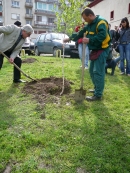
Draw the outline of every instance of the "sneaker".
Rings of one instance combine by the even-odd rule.
[[[130,74],[127,74],[127,76],[130,76]]]
[[[87,96],[86,99],[88,101],[98,101],[102,99],[101,97],[93,96]]]
[[[126,73],[122,72],[121,71],[120,75],[124,75]]]
[[[13,83],[25,83],[26,81],[19,79],[17,80],[13,80]]]
[[[89,67],[85,67],[86,71],[88,68]]]

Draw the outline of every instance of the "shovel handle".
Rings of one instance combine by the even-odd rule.
[[[24,74],[25,74],[13,61],[12,63],[18,70]],[[9,57],[2,52],[0,52],[3,56],[7,58],[9,62]]]
[[[12,63],[22,74],[23,72],[23,75],[32,80],[35,80],[29,76],[25,73],[13,62]],[[1,54],[5,57],[7,57],[5,58],[9,60],[9,57],[2,52],[0,51]]]
[[[82,73],[81,84],[81,88],[83,88],[84,75],[85,61],[86,48],[86,44],[84,43],[83,42],[83,46],[82,57]],[[86,37],[86,33],[84,33],[84,37]]]

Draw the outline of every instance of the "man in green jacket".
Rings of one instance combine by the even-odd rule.
[[[95,94],[91,97],[87,96],[86,99],[86,100],[91,101],[101,100],[104,88],[105,76],[105,67],[107,56],[108,58],[109,51],[110,35],[108,26],[108,22],[100,16],[96,16],[93,11],[89,8],[87,8],[82,12],[82,16],[84,20],[88,23],[82,30],[77,33],[72,34],[69,38],[64,39],[64,42],[67,42],[71,40],[76,41],[80,38],[82,38],[83,38],[83,42],[83,43],[87,44],[90,50],[91,50],[90,57],[90,66],[89,70],[92,81],[94,85],[94,90],[89,90]],[[93,53],[97,55],[96,58],[98,59],[93,59]],[[84,33],[86,33],[86,37],[83,37]]]

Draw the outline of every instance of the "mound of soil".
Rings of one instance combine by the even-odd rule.
[[[24,93],[28,94],[29,93],[33,95],[36,100],[40,103],[44,102],[46,98],[49,98],[47,97],[52,95],[55,96],[60,96],[60,94],[62,91],[63,83],[63,79],[61,78],[51,77],[49,78],[43,78],[39,80],[36,81],[38,82],[33,81],[26,84],[23,89]],[[71,88],[70,84],[74,84],[72,82],[68,81],[65,79],[64,80],[64,90],[63,94],[69,94],[71,89]]]
[[[38,60],[34,58],[25,58],[27,59],[23,59],[22,62],[23,63],[32,63]]]

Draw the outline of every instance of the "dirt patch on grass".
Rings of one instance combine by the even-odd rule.
[[[45,103],[48,99],[49,98],[53,98],[54,101],[55,99],[60,97],[60,93],[62,92],[63,80],[62,78],[52,77],[49,78],[45,78],[38,80],[37,81],[37,82],[32,81],[32,82],[27,83],[23,89],[24,93],[28,94],[32,94],[37,101],[41,104]],[[64,90],[63,95],[69,95],[71,88],[71,84],[73,84],[73,83],[65,79],[64,80]],[[55,96],[56,97],[51,97],[51,96]],[[57,99],[56,100],[59,100]]]
[[[38,60],[34,58],[25,58],[27,59],[23,59],[22,62],[23,63],[32,63]]]

